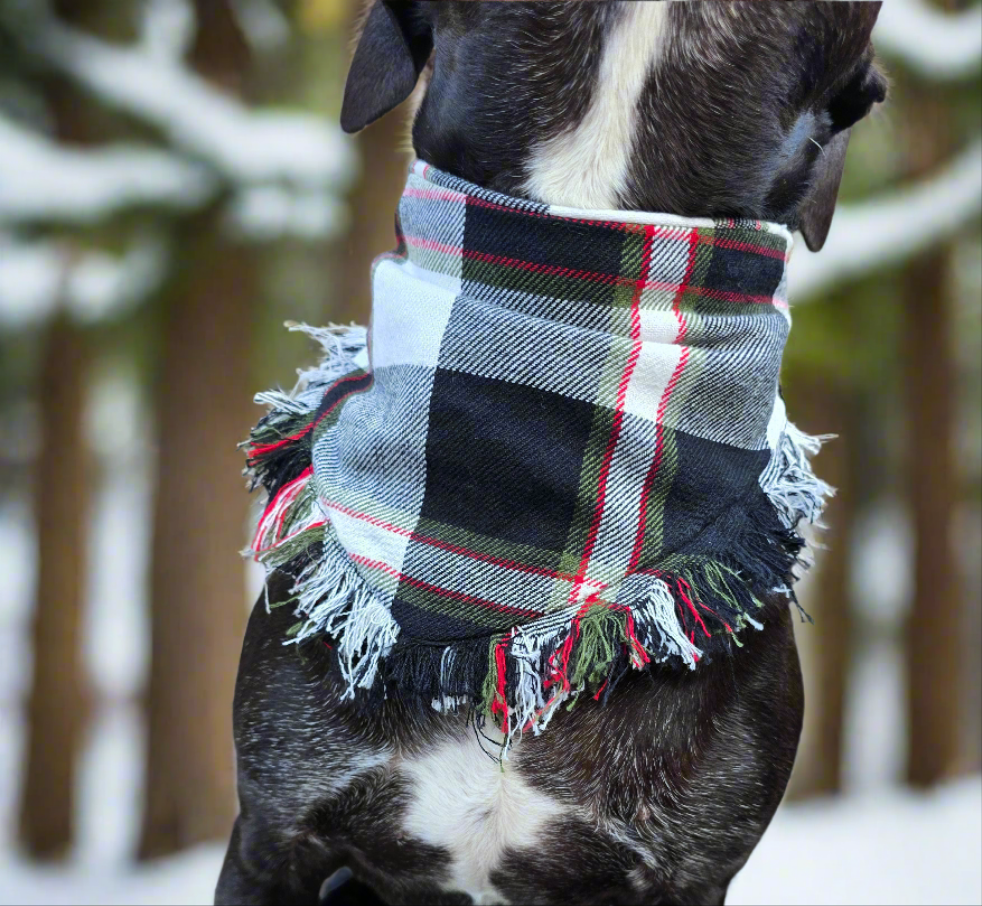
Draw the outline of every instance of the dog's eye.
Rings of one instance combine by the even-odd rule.
[[[827,108],[831,121],[833,134],[840,132],[852,126],[867,115],[875,104],[883,102],[886,98],[887,88],[886,78],[874,65],[868,65],[863,67],[834,95]]]

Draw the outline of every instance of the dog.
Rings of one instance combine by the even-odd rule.
[[[281,644],[293,619],[289,606],[267,610],[265,594],[254,610],[245,637],[233,706],[240,808],[217,887],[217,904],[359,903],[542,903],[583,904],[720,903],[774,815],[792,770],[802,724],[803,690],[788,601],[780,594],[765,602],[762,631],[749,633],[740,651],[685,672],[657,666],[625,677],[602,703],[589,700],[557,713],[545,734],[526,737],[499,763],[464,712],[418,713],[391,696],[368,715],[349,703],[319,657]],[[800,230],[809,249],[820,249],[829,231],[851,127],[886,97],[886,83],[869,44],[880,3],[764,2],[375,3],[368,12],[346,84],[341,123],[348,133],[364,128],[419,89],[411,142],[418,158],[488,189],[557,205],[776,221]],[[273,604],[289,599],[290,578],[274,573],[266,590]]]

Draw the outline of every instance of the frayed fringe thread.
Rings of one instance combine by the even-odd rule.
[[[317,549],[295,576],[292,601],[300,620],[286,644],[295,644],[329,634],[347,699],[354,699],[357,689],[371,694],[359,697],[368,708],[393,687],[403,699],[441,710],[471,709],[500,727],[505,736],[503,758],[517,736],[544,731],[559,706],[588,692],[604,699],[629,669],[642,670],[649,664],[670,662],[694,669],[711,642],[720,650],[719,631],[739,646],[736,634],[743,627],[763,628],[751,614],[763,604],[750,585],[766,589],[794,555],[778,547],[762,533],[753,533],[770,556],[758,550],[761,575],[756,580],[734,568],[692,558],[684,575],[635,574],[626,580],[615,603],[589,597],[577,612],[563,611],[491,638],[431,644],[403,638],[388,608],[377,599],[335,539],[313,522],[299,533],[285,531],[281,545],[258,555],[268,568],[290,567],[310,546]],[[281,493],[294,501],[304,501],[305,492],[287,484]]]
[[[290,332],[301,332],[318,341],[324,354],[318,365],[311,369],[298,371],[298,380],[291,392],[269,391],[256,394],[254,400],[257,404],[270,406],[271,411],[257,426],[247,445],[253,445],[275,432],[275,426],[293,419],[314,414],[326,388],[346,374],[367,366],[367,328],[356,325],[332,325],[317,328],[303,323],[285,322]]]
[[[642,669],[652,662],[672,662],[693,670],[706,652],[740,642],[736,635],[743,627],[763,628],[752,614],[762,606],[760,597],[773,590],[793,596],[788,584],[805,542],[796,530],[802,519],[816,524],[832,488],[813,474],[809,460],[825,438],[807,436],[789,422],[760,484],[771,504],[751,513],[745,536],[732,538],[725,562],[681,554],[669,558],[665,570],[633,574],[625,579],[614,602],[588,598],[578,611],[553,614],[494,638],[430,644],[404,638],[389,609],[380,602],[330,531],[313,487],[311,421],[327,389],[342,376],[365,366],[366,341],[364,328],[290,326],[319,340],[327,355],[319,367],[301,374],[293,393],[260,393],[255,399],[274,408],[257,426],[248,444],[250,473],[270,494],[249,553],[270,571],[281,568],[294,576],[291,601],[300,620],[284,644],[297,644],[329,633],[347,697],[373,701],[393,685],[402,696],[439,709],[473,708],[500,726],[505,735],[503,758],[517,735],[543,732],[560,705],[590,691],[604,701],[628,669]]]
[[[315,545],[318,553],[295,573],[290,600],[300,621],[284,644],[298,644],[327,632],[337,640],[337,654],[341,674],[347,686],[345,699],[353,698],[355,688],[371,688],[375,683],[380,659],[386,655],[398,637],[399,628],[386,607],[380,603],[335,541],[327,537],[327,523],[321,514],[313,486],[312,468],[308,467],[300,476],[283,486],[264,511],[248,554],[265,566],[267,573],[294,565]]]
[[[298,373],[298,380],[291,392],[269,391],[257,394],[254,399],[257,404],[270,406],[270,410],[258,423],[243,446],[246,450],[247,462],[246,474],[250,480],[250,490],[262,485],[272,499],[311,464],[313,420],[325,392],[339,379],[347,374],[367,367],[367,329],[356,325],[331,325],[321,328],[287,321],[290,331],[302,332],[318,341],[324,353],[317,367]]]
[[[343,699],[353,699],[357,688],[370,689],[375,685],[379,670],[380,660],[386,656],[395,644],[399,634],[399,627],[386,607],[380,603],[364,581],[356,572],[342,552],[335,550],[335,545],[327,542],[318,560],[313,561],[297,576],[294,588],[298,614],[306,618],[293,638],[285,643],[298,643],[326,633],[336,639],[336,651],[341,675],[347,687]]]
[[[817,477],[812,470],[810,458],[817,454],[825,441],[833,439],[834,435],[811,436],[801,431],[792,422],[788,421],[770,464],[761,477],[760,483],[786,528],[794,530],[802,520],[820,527],[820,518],[829,497],[834,496],[834,488]]]

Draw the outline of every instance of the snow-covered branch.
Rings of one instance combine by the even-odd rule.
[[[195,10],[190,0],[143,0],[138,41],[142,50],[150,56],[179,60],[188,52],[194,39],[197,26]],[[49,18],[52,14],[49,8],[45,14]]]
[[[895,57],[928,78],[937,80],[963,78],[977,73],[982,67],[982,6],[978,5],[958,13],[946,14],[922,0],[890,0],[883,4],[873,36],[875,45],[887,56]]]
[[[116,314],[140,302],[161,284],[167,272],[169,254],[166,244],[159,236],[140,235],[121,256],[95,251],[76,252],[68,245],[53,240],[25,241],[0,233],[0,325],[8,329],[17,329],[43,322],[61,305],[81,323],[88,323]]]
[[[278,186],[262,185],[246,187],[235,195],[227,211],[226,224],[234,235],[253,241],[267,241],[286,236],[292,236],[306,240],[324,239],[340,232],[348,223],[346,206],[328,192],[321,190],[296,191]]]
[[[841,206],[837,212],[826,244],[820,253],[813,255],[800,246],[792,256],[789,279],[792,300],[799,301],[845,279],[882,268],[901,261],[920,250],[928,248],[953,233],[982,212],[982,139],[979,139],[937,174],[917,184],[862,203]]]
[[[56,221],[62,223],[92,223],[137,205],[184,210],[199,206],[213,191],[213,181],[205,169],[164,152],[131,145],[103,146],[96,150],[67,149],[0,116],[0,223],[15,221]]]
[[[137,45],[130,47],[114,45],[47,17],[32,33],[29,46],[52,66],[68,75],[107,104],[159,129],[175,147],[212,165],[224,178],[237,183],[287,182],[299,188],[340,188],[354,169],[354,152],[339,129],[310,114],[252,110],[193,73],[179,61]]]
[[[273,0],[232,0],[231,7],[236,16],[240,28],[254,52],[263,52],[286,47],[290,37],[290,24],[285,14]]]

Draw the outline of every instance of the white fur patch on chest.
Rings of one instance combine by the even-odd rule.
[[[507,902],[490,882],[489,875],[497,866],[504,851],[509,848],[532,846],[549,823],[567,813],[568,808],[531,787],[513,767],[520,744],[513,746],[510,760],[499,764],[492,743],[485,742],[486,751],[472,732],[465,737],[444,743],[432,751],[401,763],[398,770],[407,776],[413,800],[405,818],[405,831],[415,837],[449,851],[452,858],[451,879],[446,888],[467,892],[478,906]]]
[[[623,14],[606,41],[592,98],[587,113],[576,127],[547,140],[534,149],[530,158],[525,189],[535,198],[549,204],[600,209],[615,209],[626,183],[636,128],[637,106],[641,93],[661,51],[668,4],[663,2],[624,3]]]

